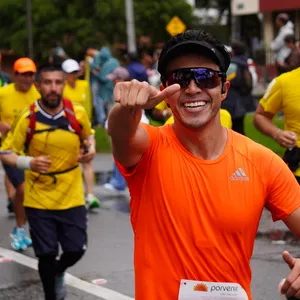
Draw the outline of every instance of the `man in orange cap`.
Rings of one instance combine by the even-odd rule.
[[[0,131],[2,135],[2,144],[4,145],[7,136],[10,130],[12,125],[22,111],[29,106],[40,97],[38,92],[33,84],[36,71],[36,65],[30,58],[24,57],[16,60],[13,65],[14,77],[15,82],[7,85],[0,89]],[[25,212],[23,206],[24,184],[24,171],[3,164],[7,176],[16,191],[13,198],[14,206],[14,210],[16,218],[16,226],[11,234],[12,240],[11,244],[14,249],[20,251],[24,250],[32,244],[31,240],[28,236],[24,228],[26,221]]]

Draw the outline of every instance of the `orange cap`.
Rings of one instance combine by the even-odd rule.
[[[14,72],[22,73],[31,72],[36,72],[36,66],[34,62],[30,58],[24,57],[22,58],[20,58],[15,61],[13,67]]]

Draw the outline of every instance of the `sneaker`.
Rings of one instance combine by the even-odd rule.
[[[27,247],[28,247],[32,246],[32,242],[31,238],[27,235],[26,230],[24,228],[20,228],[21,233],[23,240]]]
[[[23,233],[22,228],[25,232],[24,228],[16,227],[15,227],[13,231],[10,236],[11,236],[12,240],[12,241],[11,245],[14,250],[19,251],[23,251],[27,249],[27,246],[23,238]]]
[[[64,281],[64,273],[60,274],[57,274],[55,278],[55,286],[56,300],[64,300],[64,299],[66,296],[67,290],[66,292],[66,287]]]
[[[10,198],[8,199],[7,210],[9,214],[14,213],[13,200]]]
[[[103,186],[105,189],[116,192],[121,192],[125,190],[126,189],[118,189],[114,187],[111,183],[105,183]]]
[[[86,205],[88,209],[99,208],[100,206],[100,202],[98,198],[93,195],[87,195],[86,200]]]

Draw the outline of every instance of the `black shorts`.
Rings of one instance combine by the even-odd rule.
[[[3,163],[2,162],[5,171],[10,181],[13,185],[15,188],[19,185],[23,183],[24,183],[24,171],[14,167],[12,167]]]
[[[79,252],[85,250],[87,246],[87,212],[85,206],[80,206],[65,210],[47,210],[25,207],[27,217],[30,228],[30,232],[35,253],[37,257],[44,255],[58,255],[59,249],[58,244],[60,244],[63,252]]]

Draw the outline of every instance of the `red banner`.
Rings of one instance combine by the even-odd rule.
[[[271,0],[260,0],[260,9],[258,9],[262,12],[269,11],[281,11],[295,9],[300,9],[300,0]]]

